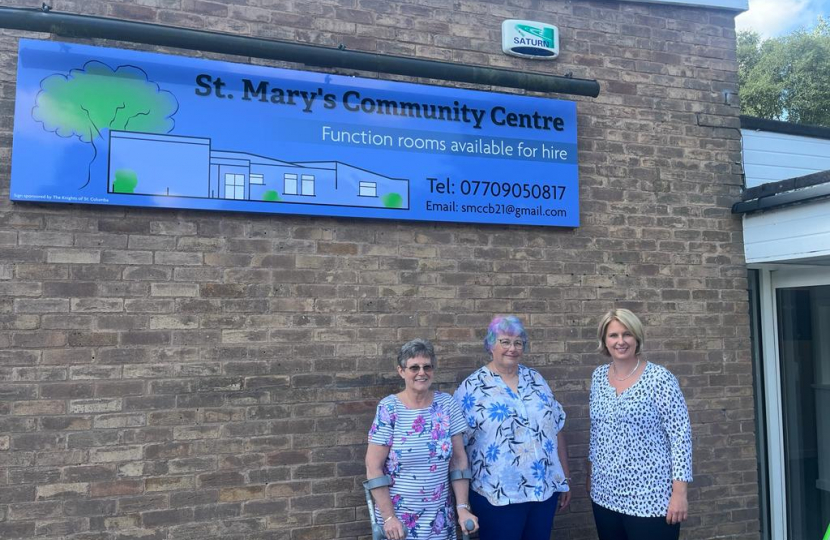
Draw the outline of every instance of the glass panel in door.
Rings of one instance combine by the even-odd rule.
[[[783,407],[785,465],[788,536],[789,540],[807,540],[821,538],[830,520],[830,286],[777,288],[779,344]]]

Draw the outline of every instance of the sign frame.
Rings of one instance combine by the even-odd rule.
[[[403,220],[579,227],[576,103],[568,101],[344,76],[58,42],[21,39],[20,43],[10,198],[14,201],[172,208]]]

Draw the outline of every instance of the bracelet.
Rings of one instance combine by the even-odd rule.
[[[386,524],[387,522],[395,517],[394,515],[387,517],[384,521],[383,523]]]
[[[471,508],[469,504],[458,504],[457,503],[456,508],[459,509],[463,508],[469,511],[471,510]]]

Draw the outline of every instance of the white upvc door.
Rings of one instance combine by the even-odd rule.
[[[779,324],[777,299],[779,289],[830,285],[830,267],[777,267],[761,268],[759,274],[764,381],[767,427],[767,439],[769,470],[770,526],[771,538],[778,540],[799,540],[794,538],[789,538],[787,487],[786,470],[784,404],[782,395],[781,348],[779,341]]]

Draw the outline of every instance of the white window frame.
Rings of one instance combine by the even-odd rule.
[[[250,173],[249,176],[249,183],[252,185],[264,185],[265,183],[263,174],[255,173]]]
[[[776,292],[779,288],[822,286],[830,285],[830,277],[826,267],[792,268],[765,265],[759,268],[759,280],[761,315],[765,404],[769,474],[770,537],[775,539],[789,540],[787,533],[786,475],[784,441],[783,410],[783,400],[781,392],[780,352],[778,336],[778,326]]]
[[[224,173],[225,199],[238,200],[245,200],[245,175],[238,173]],[[233,196],[228,196],[230,190]]]
[[[284,173],[284,188],[283,193],[286,195],[298,195],[299,184],[298,180],[299,180],[297,173]]]
[[[301,180],[300,189],[300,194],[304,196],[315,196],[315,176],[308,174],[302,174],[300,180]]]
[[[377,198],[377,182],[359,181],[359,191],[358,195],[361,197],[370,197]]]

